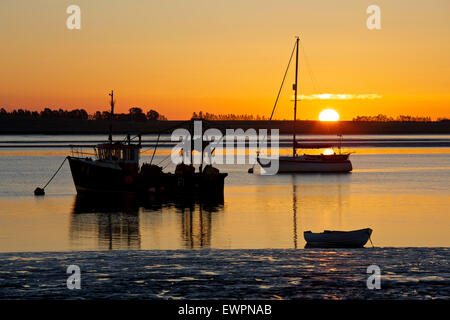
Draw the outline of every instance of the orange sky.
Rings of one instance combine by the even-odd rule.
[[[16,108],[40,109],[44,107],[85,108],[90,112],[106,108],[109,90],[115,89],[118,112],[127,112],[129,107],[154,108],[171,119],[183,119],[200,110],[216,113],[250,113],[269,116],[296,34],[301,37],[304,48],[300,60],[300,94],[309,95],[325,93],[357,95],[374,94],[381,97],[374,99],[331,100],[305,100],[300,103],[299,119],[317,119],[320,111],[326,108],[336,109],[344,121],[358,115],[387,114],[393,116],[404,114],[436,117],[450,117],[450,1],[378,1],[350,0],[346,1],[254,0],[172,0],[168,1],[118,0],[39,0],[1,0],[0,5],[0,106],[10,110]],[[292,115],[291,87],[294,77],[290,73],[275,118],[290,119]],[[67,30],[65,9],[72,4],[81,6],[82,30]],[[369,31],[366,26],[366,7],[375,3],[381,7],[381,30]]]

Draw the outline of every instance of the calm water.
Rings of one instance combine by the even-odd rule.
[[[168,203],[151,203],[141,207],[130,199],[125,201],[109,200],[92,204],[77,198],[67,163],[47,189],[45,197],[35,198],[32,194],[35,187],[43,185],[58,167],[69,151],[67,147],[16,147],[31,138],[24,136],[0,136],[0,252],[130,249],[179,249],[202,248],[225,249],[304,248],[303,230],[339,229],[343,230],[370,227],[374,230],[372,238],[375,246],[388,247],[450,247],[450,147],[436,147],[435,141],[449,143],[450,136],[409,136],[408,137],[364,136],[372,141],[384,139],[405,140],[396,147],[362,147],[351,149],[357,153],[352,156],[354,173],[341,175],[289,175],[267,176],[246,174],[250,165],[218,166],[223,171],[228,172],[223,202],[202,204],[179,201]],[[63,145],[71,141],[95,141],[103,139],[98,136],[89,137],[33,136],[33,141],[62,141]],[[430,140],[428,147],[411,147],[408,141]],[[155,162],[163,160],[168,151],[162,149]],[[149,151],[143,161],[149,160]],[[173,170],[172,164],[164,170]]]

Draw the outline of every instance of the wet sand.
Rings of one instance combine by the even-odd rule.
[[[371,248],[365,249],[315,250],[275,249],[253,250],[212,250],[136,251],[132,250],[120,251],[33,253],[0,253],[0,299],[210,299],[422,299],[450,299],[450,248]],[[66,272],[68,266],[76,264],[81,268],[81,290],[68,290],[66,282],[69,276]],[[366,268],[370,265],[379,265],[381,272],[381,289],[368,290],[366,282],[369,275]]]

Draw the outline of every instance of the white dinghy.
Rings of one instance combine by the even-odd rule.
[[[370,238],[373,229],[367,228],[364,229],[357,230],[351,231],[332,231],[326,230],[321,233],[313,233],[310,231],[304,231],[304,237],[306,241],[306,248],[360,248],[364,246]]]

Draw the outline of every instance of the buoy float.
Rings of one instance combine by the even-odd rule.
[[[34,195],[37,196],[44,196],[45,194],[45,190],[44,190],[50,183],[55,177],[60,170],[67,159],[69,157],[65,157],[58,169],[56,171],[52,176],[50,179],[42,188],[38,187],[34,190]]]
[[[37,187],[34,191],[34,195],[37,196],[41,196],[45,195],[45,192],[43,188]]]

